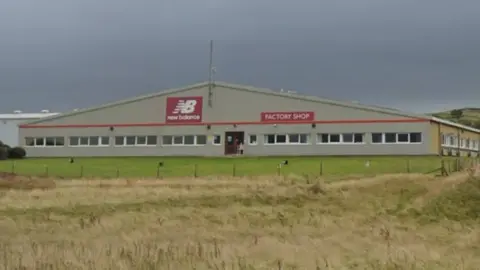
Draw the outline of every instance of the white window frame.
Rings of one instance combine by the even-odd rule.
[[[106,147],[110,146],[110,136],[71,136],[69,137],[68,138],[68,146],[71,147]],[[91,138],[92,138],[95,137],[98,139],[99,144],[97,145],[91,145]],[[76,138],[78,139],[78,143],[77,145],[71,144],[71,142],[72,138]],[[80,144],[81,137],[82,138],[87,138],[87,144]],[[103,144],[102,142],[102,138],[104,137],[108,138],[108,144]]]
[[[478,151],[478,147],[479,143],[477,140],[471,140],[471,144],[470,148],[471,147],[470,149],[476,151]]]
[[[281,133],[277,134],[264,134],[264,145],[309,145],[311,144],[310,135],[309,133],[288,133],[290,134],[284,133]],[[290,136],[292,135],[298,135],[299,137],[299,142],[290,142]],[[277,137],[280,136],[285,136],[285,142],[282,142],[278,143],[277,141]],[[275,142],[273,143],[269,143],[268,140],[268,136],[274,136],[275,140]],[[301,143],[301,136],[306,136],[306,141],[305,143]],[[258,136],[257,138],[257,144],[258,142]]]
[[[24,138],[24,147],[28,147],[33,148],[33,147],[38,148],[53,148],[64,147],[66,146],[65,137],[59,136],[48,136],[42,137],[44,136],[34,137],[28,136]],[[61,145],[56,145],[56,142],[58,138],[62,138],[63,140],[63,144]],[[47,145],[47,139],[53,139],[54,143],[54,145]],[[27,145],[27,139],[32,139],[33,141],[33,145]],[[37,143],[37,139],[43,139],[43,144],[35,144]]]
[[[113,143],[114,147],[155,147],[158,145],[158,141],[159,139],[157,135],[119,135],[113,137]],[[155,144],[148,144],[148,137],[156,137],[156,141]],[[127,138],[129,137],[134,137],[134,143],[132,144],[127,144]],[[116,141],[118,137],[122,137],[123,139],[123,144],[116,144]],[[141,138],[142,137],[146,138],[145,139],[145,143],[139,143],[139,138]]]
[[[259,139],[257,135],[255,134],[248,134],[248,145],[258,145],[258,139]],[[252,141],[252,137],[256,138],[255,139],[255,140]]]
[[[317,135],[317,139],[316,143],[318,144],[325,145],[356,145],[365,144],[365,133],[354,132],[352,133],[348,132],[344,132],[342,133],[318,133]],[[338,135],[339,137],[339,141],[337,142],[331,142],[331,135]],[[346,142],[344,140],[344,135],[346,135],[347,134],[352,136],[352,141]],[[355,136],[357,135],[361,135],[363,141],[359,142],[355,142]],[[322,137],[323,135],[327,135],[328,139],[328,142],[323,142]]]
[[[222,145],[222,136],[217,134],[215,134],[214,136],[213,134],[212,145],[216,145],[217,146]],[[218,142],[216,142],[216,140],[218,137]]]
[[[460,148],[462,149],[466,149],[466,139],[464,138],[460,138]]]
[[[187,134],[183,135],[163,135],[162,138],[162,146],[169,147],[174,147],[183,146],[187,147],[196,146],[196,147],[200,146],[204,146],[208,145],[208,136],[206,135],[200,134],[196,135],[192,134]],[[185,144],[185,137],[188,136],[193,136],[193,144]],[[167,136],[172,138],[172,143],[170,144],[164,144],[164,142],[163,138]],[[198,138],[201,136],[205,137],[205,143],[203,144],[199,144],[198,142]],[[182,139],[182,143],[175,143],[175,138],[179,138],[181,137]]]
[[[409,144],[407,145],[414,144],[422,144],[424,141],[424,137],[422,133],[423,132],[373,132],[370,134],[371,138],[371,144],[376,145],[382,144],[395,145],[402,145]],[[420,135],[420,142],[412,142],[411,138],[413,133],[419,133]],[[395,142],[386,142],[386,134],[395,134]],[[373,134],[381,134],[382,140],[381,142],[373,142]],[[399,142],[399,135],[405,135],[408,134],[408,141]]]

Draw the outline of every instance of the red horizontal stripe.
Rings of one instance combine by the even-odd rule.
[[[379,123],[409,123],[428,122],[431,120],[423,119],[367,119],[363,120],[327,120],[305,121],[299,121],[295,122],[287,121],[271,121],[267,122],[251,121],[227,122],[213,122],[191,123],[162,123],[158,122],[146,123],[133,123],[111,124],[63,124],[53,125],[43,124],[19,125],[20,128],[90,128],[113,127],[148,127],[171,126],[202,126],[209,125],[214,126],[237,125],[264,125],[281,124],[285,125],[304,124],[356,124]]]

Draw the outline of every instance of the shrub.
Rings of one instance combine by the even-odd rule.
[[[11,148],[8,152],[8,158],[13,159],[21,159],[25,157],[26,156],[26,152],[24,148],[20,147],[13,147],[15,148]]]
[[[0,146],[4,146],[4,144],[0,139]]]
[[[0,146],[0,160],[7,160],[9,155],[8,152],[7,148],[6,148],[2,146]]]

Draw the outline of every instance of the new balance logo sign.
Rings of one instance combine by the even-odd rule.
[[[197,104],[197,100],[179,100],[175,108],[172,112],[174,114],[190,114],[194,112]]]
[[[183,123],[202,122],[202,113],[203,97],[167,97],[166,116],[166,122],[171,123]]]

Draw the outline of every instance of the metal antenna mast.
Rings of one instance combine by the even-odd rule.
[[[216,71],[214,66],[213,65],[213,40],[210,40],[210,45],[209,64],[209,77],[208,96],[208,103],[209,107],[212,107],[213,105],[213,100],[212,102],[213,97],[214,77],[215,71]]]

